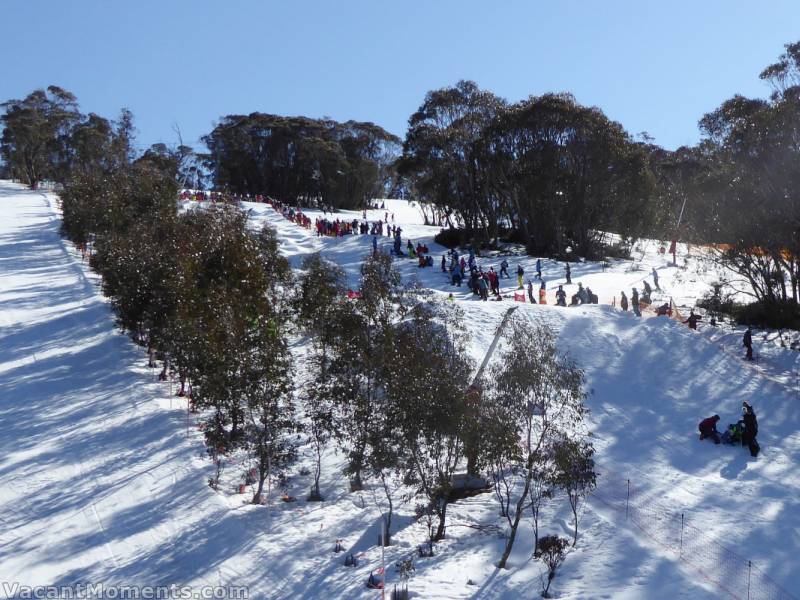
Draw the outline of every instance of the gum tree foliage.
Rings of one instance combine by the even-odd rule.
[[[567,493],[574,520],[574,535],[572,545],[577,544],[578,526],[578,511],[580,504],[589,492],[595,488],[597,475],[594,470],[594,449],[591,443],[583,439],[571,438],[563,433],[560,439],[556,441],[553,447],[553,453],[554,471],[552,480],[555,485]]]
[[[774,92],[769,99],[752,99],[738,95],[727,100],[699,121],[704,138],[696,148],[677,151],[672,167],[676,174],[673,186],[686,202],[683,235],[698,242],[716,244],[710,250],[713,259],[736,274],[729,283],[735,290],[745,293],[774,310],[783,305],[795,307],[800,299],[798,280],[800,273],[800,238],[797,225],[800,220],[800,159],[800,43],[786,44],[786,51],[775,64],[768,66],[760,77],[771,84]]]
[[[312,351],[308,359],[306,371],[317,374],[304,387],[302,398],[308,433],[315,452],[314,484],[309,496],[309,500],[322,501],[319,483],[322,470],[322,453],[335,431],[335,400],[338,388],[329,371],[331,361],[336,354],[339,333],[338,324],[348,322],[352,306],[346,298],[345,273],[340,267],[323,259],[319,253],[304,258],[293,304],[294,312],[301,327],[312,339]]]
[[[387,421],[396,439],[395,453],[403,472],[404,481],[414,484],[427,501],[427,512],[435,515],[438,522],[431,541],[444,539],[446,531],[446,518],[452,484],[452,478],[464,457],[462,435],[468,413],[464,382],[473,370],[474,365],[466,352],[466,337],[458,333],[463,314],[455,307],[419,302],[396,327],[396,343],[387,349],[389,356],[386,366]]]
[[[511,105],[465,80],[451,87],[429,92],[420,108],[411,118],[397,175],[413,189],[422,202],[433,205],[451,227],[462,225],[487,242],[497,237],[501,228],[528,243],[530,251],[560,253],[570,244],[577,252],[588,255],[596,251],[598,230],[611,230],[628,236],[645,232],[655,217],[649,200],[655,185],[644,144],[635,143],[619,124],[609,120],[599,109],[581,106],[568,94],[548,94]]]
[[[0,154],[10,176],[18,178],[34,188],[45,178],[64,184],[86,173],[110,173],[128,166],[133,159],[133,118],[129,110],[123,109],[116,122],[92,113],[85,115],[80,113],[76,96],[57,86],[50,86],[45,90],[36,90],[21,100],[9,100],[0,105],[4,111],[0,119],[3,134],[0,138]]]
[[[245,115],[227,115],[203,140],[208,148],[206,160],[217,187],[227,189],[238,194],[264,194],[288,202],[301,202],[305,205],[318,204],[341,208],[363,207],[369,199],[381,196],[390,182],[391,166],[399,150],[399,139],[373,123],[349,121],[341,123],[328,119],[313,119],[305,117],[289,117],[260,113]]]
[[[510,531],[503,554],[497,566],[504,569],[515,542],[519,525],[526,510],[534,508],[538,499],[531,488],[547,488],[555,463],[555,443],[563,438],[572,439],[582,435],[583,424],[588,411],[584,404],[584,374],[569,358],[557,354],[554,332],[544,324],[534,323],[524,317],[515,317],[505,338],[506,349],[490,371],[491,386],[488,391],[488,400],[484,405],[483,419],[491,442],[487,450],[490,474],[494,482],[496,495]]]
[[[546,94],[506,107],[484,132],[476,154],[504,217],[527,241],[530,250],[536,253],[563,253],[568,245],[581,255],[594,255],[600,231],[613,231],[623,235],[637,235],[646,232],[652,221],[650,198],[654,184],[646,153],[630,137],[619,124],[608,119],[599,108],[580,106],[570,94]]]
[[[357,299],[334,303],[326,308],[327,322],[324,326],[331,335],[321,335],[317,352],[317,361],[324,366],[311,386],[314,397],[320,406],[329,406],[331,413],[332,435],[348,457],[346,471],[351,477],[352,490],[363,489],[362,477],[368,465],[371,442],[382,429],[381,419],[386,415],[385,404],[384,376],[388,349],[394,346],[395,333],[392,324],[397,315],[402,313],[405,299],[400,284],[400,277],[387,254],[378,253],[367,256],[361,268],[361,293]]]
[[[340,308],[346,297],[346,277],[343,269],[334,263],[325,260],[318,252],[305,258],[302,265],[302,272],[298,279],[298,285],[297,294],[294,300],[294,312],[301,327],[308,334],[323,343],[323,351],[325,345],[331,341],[326,338],[327,334],[333,333],[329,323],[336,311]]]
[[[543,584],[542,597],[549,598],[549,588],[555,576],[557,568],[562,564],[566,557],[566,552],[569,542],[567,539],[558,537],[557,535],[549,535],[542,538],[534,554],[534,558],[540,560],[547,568],[547,582]]]
[[[45,90],[35,90],[20,100],[9,100],[0,105],[5,110],[0,119],[3,129],[0,141],[0,153],[13,174],[34,189],[42,179],[58,177],[60,163],[67,151],[67,141],[71,127],[81,119],[76,97],[60,87],[51,85]]]
[[[475,157],[475,148],[487,126],[505,108],[505,101],[491,93],[480,89],[474,82],[461,80],[454,86],[428,92],[422,104],[409,120],[409,127],[403,146],[403,155],[398,164],[398,175],[411,186],[422,203],[435,206],[450,226],[462,225],[472,229],[482,228],[492,237],[496,234],[499,216],[497,204],[485,184],[485,174]]]

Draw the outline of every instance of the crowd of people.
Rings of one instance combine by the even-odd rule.
[[[393,240],[391,254],[400,257],[407,256],[418,261],[419,268],[434,267],[434,261],[426,244],[419,242],[414,244],[409,238],[403,246],[401,227],[394,224],[394,214],[386,210],[383,218],[369,223],[366,210],[362,211],[362,220],[331,219],[326,216],[327,210],[323,208],[323,217],[315,218],[314,227],[317,236],[339,237],[356,234],[373,236],[372,245],[374,253],[378,251],[378,239],[385,235]],[[465,256],[454,249],[441,257],[441,271],[447,275],[451,285],[460,287],[465,283],[475,295],[486,301],[491,297],[496,300],[503,300],[500,285],[501,279],[511,279],[508,260],[504,257],[496,267],[490,266],[487,271],[478,263],[475,250],[471,248]],[[636,316],[642,317],[642,310],[652,307],[654,291],[661,291],[658,272],[654,267],[651,272],[653,285],[645,278],[641,284],[641,294],[637,287],[633,287],[629,298],[623,289],[620,293],[619,307],[623,311],[631,311]],[[591,289],[578,282],[578,289],[568,298],[564,285],[572,285],[572,269],[569,262],[564,262],[564,284],[559,284],[555,292],[555,305],[564,307],[599,303],[599,298]],[[527,281],[527,301],[533,304],[547,304],[547,285],[542,275],[542,258],[537,258],[535,265],[535,276]],[[311,228],[311,219],[300,210],[257,194],[255,202],[267,202],[287,219],[307,229]],[[185,189],[181,194],[181,199],[224,201],[237,199],[217,192],[192,192]],[[753,361],[752,334],[749,327],[743,336],[743,345],[746,349],[746,358]],[[695,331],[702,317],[691,309],[689,316],[680,321]],[[673,317],[673,308],[669,302],[650,309],[658,316]],[[525,268],[519,263],[516,269],[517,290],[525,290]],[[521,294],[514,294],[514,301],[526,301],[525,291]],[[385,210],[385,204],[375,205],[371,209]],[[717,324],[712,317],[711,325]]]
[[[180,200],[186,200],[202,202],[206,201],[224,203],[232,203],[244,201],[257,202],[263,203],[268,201],[265,197],[261,195],[254,196],[233,194],[217,191],[181,190],[179,196]]]

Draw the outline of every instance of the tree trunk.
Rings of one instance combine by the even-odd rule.
[[[252,502],[254,504],[261,504],[263,490],[264,482],[266,478],[262,473],[259,477],[258,487],[253,497]]]
[[[446,518],[447,502],[443,499],[439,499],[442,503],[441,507],[437,509],[437,513],[439,517],[439,521],[436,533],[433,541],[439,541],[445,538],[445,526]]]
[[[578,529],[577,510],[577,500],[573,503],[571,502],[572,509],[574,520],[574,533],[572,546],[575,547],[577,540]]]
[[[516,535],[521,518],[522,511],[517,508],[513,524],[511,526],[511,532],[502,556],[498,564],[498,568],[506,568],[506,564],[512,550],[515,541]]]

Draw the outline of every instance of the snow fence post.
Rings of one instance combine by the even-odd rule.
[[[626,506],[626,520],[628,519],[629,509],[630,488],[630,479],[627,479],[627,485]]]
[[[747,595],[747,600],[750,600],[751,576],[752,561],[748,560],[748,574]]]
[[[684,524],[684,513],[681,513],[681,528],[680,533],[679,552],[679,556],[682,556],[682,543]]]

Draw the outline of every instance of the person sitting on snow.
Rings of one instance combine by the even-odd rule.
[[[413,245],[409,239],[407,242],[407,251],[410,258],[416,257],[416,252]]]
[[[460,288],[462,284],[462,271],[460,265],[456,263],[451,273],[451,285],[458,285]]]
[[[699,424],[700,440],[707,438],[713,439],[715,444],[719,444],[721,442],[719,433],[716,428],[716,424],[720,419],[719,415],[714,415],[703,420]]]
[[[722,443],[734,445],[741,442],[744,427],[743,422],[741,420],[735,424],[730,424],[726,430],[722,435],[721,438]]]

